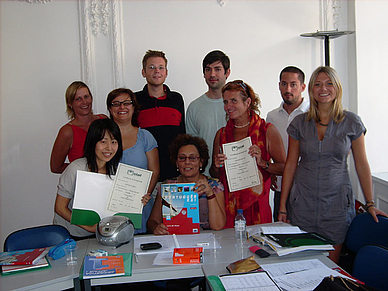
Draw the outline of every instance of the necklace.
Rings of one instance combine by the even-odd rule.
[[[248,121],[245,125],[241,125],[241,126],[235,124],[234,127],[236,128],[240,128],[238,129],[243,128],[249,125],[250,121]]]
[[[330,124],[324,124],[320,122],[317,123],[320,124],[322,126],[324,126],[326,127]]]

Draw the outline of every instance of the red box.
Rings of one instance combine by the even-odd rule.
[[[176,248],[174,249],[173,260],[173,264],[198,264],[203,262],[203,255],[202,257],[203,252],[203,248],[201,247],[193,247],[189,248]]]

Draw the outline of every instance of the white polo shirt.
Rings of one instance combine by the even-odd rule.
[[[271,111],[267,115],[266,122],[272,123],[278,130],[282,138],[285,149],[286,155],[288,151],[288,138],[287,129],[289,125],[296,116],[303,113],[307,112],[310,106],[308,98],[303,98],[302,103],[294,110],[289,115],[283,107],[284,103],[283,100],[279,107]],[[281,176],[277,176],[277,191],[281,191]]]

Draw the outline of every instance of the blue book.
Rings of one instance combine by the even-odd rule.
[[[113,255],[111,256],[85,256],[84,262],[83,279],[100,278],[107,277],[120,276],[125,275],[125,270],[123,256],[121,255]]]

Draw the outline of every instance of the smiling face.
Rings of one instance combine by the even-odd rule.
[[[327,104],[332,103],[335,98],[336,98],[337,92],[333,84],[333,83],[327,74],[323,72],[319,73],[313,85],[313,95],[314,99],[319,103],[317,104]]]
[[[117,140],[110,136],[110,134],[106,131],[102,140],[98,141],[95,146],[96,162],[99,169],[104,168],[107,162],[109,162],[115,155],[118,149],[118,144]]]
[[[118,107],[112,105],[109,110],[114,121],[118,123],[131,121],[133,113],[134,113],[134,108],[133,104],[127,105],[125,104],[131,102],[124,102],[127,101],[132,101],[130,96],[127,94],[121,94],[111,101],[113,105],[116,102],[123,102],[125,103],[121,103]]]
[[[200,158],[200,155],[195,145],[185,145],[180,148],[178,152],[176,164],[181,174],[187,182],[195,182],[199,179],[200,175],[199,169],[202,167],[202,162]]]
[[[302,93],[305,89],[305,84],[301,84],[301,83],[298,77],[299,77],[297,73],[285,72],[283,73],[282,74],[281,79],[279,83],[279,88],[280,92],[285,104],[290,105],[294,104],[298,104],[302,101],[302,97],[301,95]]]
[[[224,68],[220,60],[211,64],[206,65],[204,72],[204,77],[206,82],[210,89],[217,90],[221,89],[225,84],[228,77],[230,73],[230,69],[228,69],[226,73],[224,69]]]
[[[145,77],[147,81],[147,84],[151,85],[158,86],[163,84],[166,78],[168,73],[165,60],[161,57],[151,57],[147,59],[147,60],[145,69],[142,69],[142,73],[143,77]]]
[[[224,109],[229,118],[236,120],[237,119],[245,119],[249,116],[248,112],[251,102],[251,98],[247,98],[244,102],[239,91],[228,91],[230,90],[223,92],[223,97]]]
[[[88,115],[91,113],[92,109],[92,98],[89,93],[88,89],[84,87],[83,87],[79,89],[78,89],[76,93],[73,101],[72,104],[69,104],[72,108],[76,117],[78,114],[79,116],[83,116]]]

